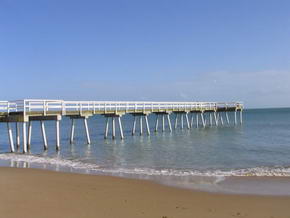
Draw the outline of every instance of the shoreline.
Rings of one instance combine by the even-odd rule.
[[[86,164],[83,166],[74,168],[69,160],[68,164],[65,159],[64,162],[60,162],[60,167],[57,163],[61,160],[46,161],[41,157],[37,157],[35,161],[32,158],[31,164],[29,159],[24,158],[19,160],[18,156],[16,161],[12,159],[0,159],[0,168],[6,167],[10,168],[36,169],[55,172],[66,173],[89,175],[110,176],[120,178],[136,179],[143,181],[149,181],[167,186],[189,190],[214,193],[229,194],[250,195],[273,196],[290,196],[290,178],[288,174],[284,176],[276,175],[265,176],[263,175],[259,176],[253,175],[242,176],[236,175],[223,176],[215,175],[210,176],[202,175],[190,175],[186,176],[170,175],[153,175],[128,173],[122,171],[118,173],[109,170],[97,169],[83,168]],[[287,169],[287,174],[289,170]],[[41,160],[37,159],[41,158]]]
[[[156,183],[152,181],[110,176],[78,174],[74,173],[56,172],[48,170],[25,168],[0,167],[0,187],[1,191],[0,200],[0,207],[1,213],[8,217],[101,217],[168,217],[221,217],[225,218],[230,217],[287,217],[290,213],[290,196],[265,196],[241,194],[227,194],[206,192],[173,187]]]

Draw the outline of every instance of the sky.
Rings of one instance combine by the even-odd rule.
[[[248,108],[271,107],[290,107],[290,1],[286,0],[102,0],[0,0],[0,100],[12,100],[30,98],[76,100],[122,100],[155,101],[242,101]]]

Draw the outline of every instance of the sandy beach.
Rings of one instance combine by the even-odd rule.
[[[286,218],[290,218],[290,197],[237,195],[231,195],[202,192],[175,188],[161,185],[146,181],[105,176],[87,175],[55,172],[35,169],[0,168],[0,217],[10,218],[57,217],[103,217],[110,218],[121,217],[125,218],[132,217],[180,218],[187,217],[219,217],[224,218],[231,217],[276,218],[280,217]]]

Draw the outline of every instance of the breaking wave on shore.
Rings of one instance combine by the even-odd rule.
[[[275,166],[271,167],[265,166],[251,168],[237,169],[210,169],[206,170],[182,169],[164,169],[142,168],[134,168],[112,167],[106,167],[91,163],[87,163],[79,160],[72,160],[55,157],[46,157],[33,155],[17,154],[7,154],[0,154],[0,160],[11,162],[6,164],[13,167],[20,167],[43,168],[54,170],[68,171],[73,172],[78,172],[92,174],[124,175],[130,175],[159,176],[175,176],[179,177],[186,176],[218,177],[229,177],[233,176],[242,177],[250,176],[265,177],[269,176],[286,177],[290,177],[290,166]]]

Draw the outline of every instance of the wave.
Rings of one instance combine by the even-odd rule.
[[[89,163],[85,163],[81,161],[64,159],[59,157],[47,157],[31,155],[21,154],[0,154],[0,160],[9,161],[13,167],[16,163],[34,164],[47,167],[52,169],[57,168],[59,169],[64,168],[72,170],[70,171],[75,171],[93,174],[127,175],[152,176],[190,176],[213,177],[226,177],[237,176],[241,177],[250,176],[273,176],[290,177],[290,166],[286,167],[279,166],[269,167],[259,167],[239,169],[225,170],[187,170],[165,169],[141,168],[113,168],[101,167],[100,165]]]

